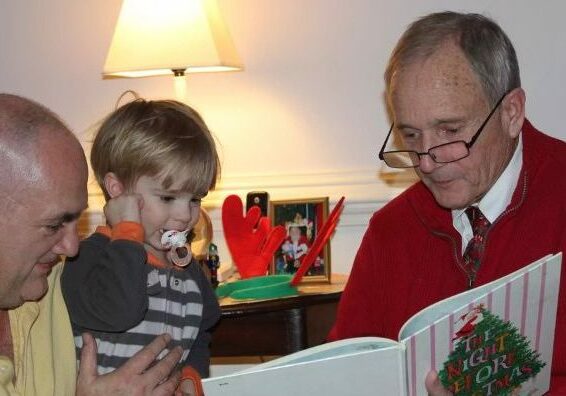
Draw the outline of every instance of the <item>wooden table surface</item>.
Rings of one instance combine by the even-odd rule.
[[[274,299],[258,300],[237,300],[227,297],[219,301],[222,312],[221,321],[214,332],[211,346],[213,356],[240,356],[283,355],[322,343],[334,322],[337,304],[347,280],[347,275],[332,274],[330,283],[304,283],[298,286],[299,295]]]

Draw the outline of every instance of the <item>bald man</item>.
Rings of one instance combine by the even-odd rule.
[[[87,166],[82,147],[72,132],[49,110],[35,102],[14,95],[0,94],[0,240],[0,395],[83,395],[142,394],[165,395],[173,393],[178,383],[178,374],[169,375],[182,354],[175,348],[157,364],[148,369],[159,353],[166,348],[170,336],[159,336],[120,369],[108,375],[98,376],[96,372],[96,345],[90,335],[85,334],[78,380],[73,338],[70,323],[59,286],[61,256],[75,256],[78,251],[77,223],[80,215],[87,206]]]

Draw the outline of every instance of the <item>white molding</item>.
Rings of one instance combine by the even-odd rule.
[[[279,200],[296,199],[328,196],[332,206],[342,195],[346,196],[346,205],[374,205],[387,202],[396,196],[416,180],[414,174],[407,172],[381,173],[373,169],[295,174],[250,174],[228,175],[224,177],[219,181],[215,190],[210,192],[203,202],[204,207],[209,211],[220,207],[226,196],[233,194],[239,195],[243,200],[249,191],[268,191],[271,200]],[[91,190],[89,194],[89,208],[94,212],[101,211],[104,204],[103,196],[98,187],[91,183]]]
[[[415,181],[415,176],[408,173],[395,173],[381,174],[374,170],[355,170],[357,171],[325,172],[302,174],[264,174],[228,175],[219,182],[216,190],[211,192],[202,203],[211,217],[214,232],[213,241],[218,245],[220,256],[223,261],[229,260],[229,252],[224,240],[221,216],[221,206],[225,197],[231,194],[238,194],[244,202],[247,192],[256,190],[268,191],[272,200],[296,199],[328,196],[331,210],[341,195],[346,197],[345,206],[331,243],[333,272],[345,273],[349,272],[352,261],[363,234],[373,213],[409,186]],[[81,220],[80,229],[81,235],[87,235],[93,232],[96,226],[104,222],[103,208],[105,199],[98,188],[91,184],[92,189],[89,194],[89,208]]]

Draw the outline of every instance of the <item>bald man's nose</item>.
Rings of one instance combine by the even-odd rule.
[[[61,239],[58,242],[53,248],[53,252],[59,255],[64,255],[68,257],[72,257],[77,255],[79,247],[79,242],[78,229],[77,227],[78,221],[74,221],[64,225],[64,227]]]

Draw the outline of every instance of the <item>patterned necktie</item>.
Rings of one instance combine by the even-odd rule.
[[[463,255],[464,268],[469,280],[469,287],[472,287],[481,262],[485,245],[485,236],[491,224],[477,206],[472,206],[467,208],[465,212],[469,219],[472,226],[473,236],[467,246]]]

